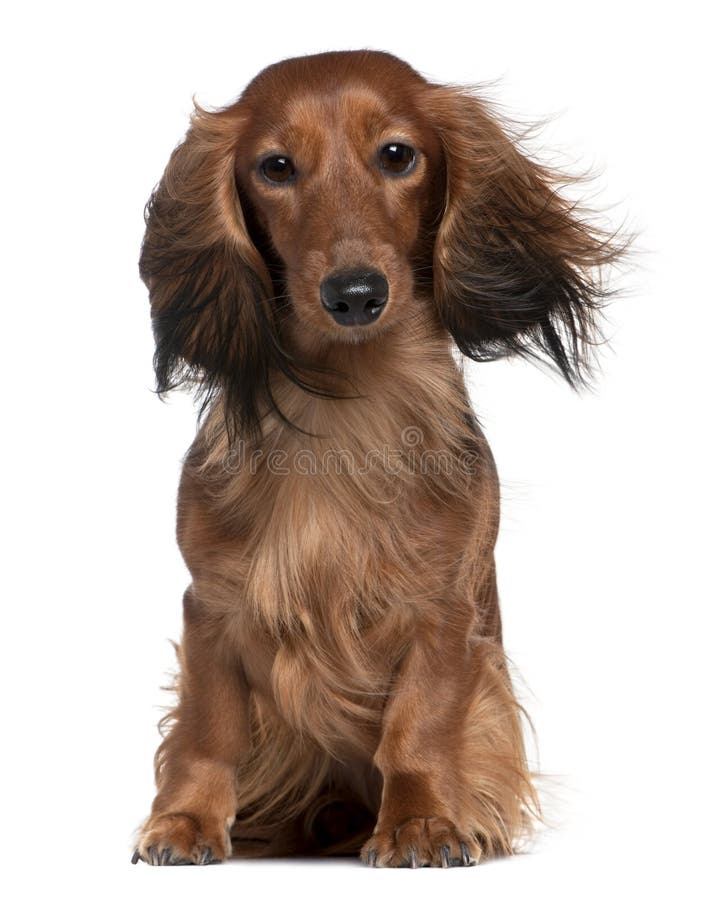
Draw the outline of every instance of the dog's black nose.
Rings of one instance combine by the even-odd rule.
[[[323,281],[320,288],[322,304],[338,324],[346,326],[370,324],[379,317],[388,300],[388,282],[381,273],[375,272],[353,272],[336,273]]]

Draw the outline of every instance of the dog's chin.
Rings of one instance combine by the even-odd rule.
[[[356,347],[368,344],[391,330],[395,318],[387,313],[391,312],[386,308],[375,321],[360,325],[341,325],[333,321],[326,312],[319,309],[302,309],[294,305],[284,323],[284,331],[289,347],[310,357],[338,352],[339,348]]]
[[[382,322],[380,317],[378,321],[363,325],[341,326],[336,326],[330,329],[325,337],[333,343],[338,344],[359,345],[367,343],[380,336],[389,329],[388,322]]]

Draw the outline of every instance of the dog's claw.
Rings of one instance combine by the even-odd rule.
[[[451,860],[449,847],[444,846],[440,848],[441,866],[442,868],[446,868],[451,866]]]
[[[409,866],[414,869],[418,867],[418,858],[415,849],[411,849],[409,853]]]
[[[171,847],[164,848],[159,854],[157,846],[153,845],[146,849],[145,862],[153,866],[174,866],[191,865],[191,860],[178,857],[174,857]],[[213,861],[213,851],[209,848],[205,848],[200,855],[196,864],[199,865],[210,865]],[[136,849],[133,854],[131,860],[131,864],[137,864],[138,861],[144,859],[141,855],[140,851]]]
[[[377,859],[376,850],[372,849],[368,851],[367,858],[367,865],[370,867],[376,867],[376,857]]]
[[[461,861],[462,866],[472,866],[473,862],[467,846],[463,843],[460,844],[461,850]]]

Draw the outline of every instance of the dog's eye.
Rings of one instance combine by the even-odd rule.
[[[263,175],[268,181],[281,184],[289,181],[295,176],[295,167],[291,160],[285,156],[275,155],[267,158],[262,161],[260,168]]]
[[[403,174],[409,171],[413,167],[416,155],[414,149],[407,145],[399,143],[390,143],[381,148],[379,156],[380,165],[383,170],[389,173],[396,174]]]

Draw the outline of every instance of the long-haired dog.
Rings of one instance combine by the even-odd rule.
[[[487,360],[514,352],[549,360],[574,384],[585,374],[597,310],[605,298],[600,272],[621,251],[618,242],[584,221],[558,189],[566,179],[531,160],[507,128],[472,91],[429,83],[405,63],[383,52],[332,52],[280,62],[258,74],[235,104],[213,113],[197,108],[185,141],[177,147],[149,203],[139,272],[150,290],[159,392],[187,383],[204,399],[202,425],[185,459],[178,504],[178,541],[193,580],[184,597],[184,631],[179,650],[178,697],[156,756],[157,794],[133,857],[154,864],[206,863],[237,855],[355,853],[371,866],[465,866],[515,849],[539,810],[523,743],[520,715],[503,652],[493,552],[498,528],[498,480],[490,452],[469,405],[459,359]]]

